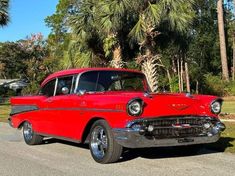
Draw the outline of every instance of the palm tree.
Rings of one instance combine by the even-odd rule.
[[[4,26],[8,24],[9,20],[9,16],[8,12],[9,6],[9,0],[0,0],[0,26]]]
[[[223,9],[223,0],[218,0],[217,2],[217,6],[218,22],[219,33],[220,45],[221,62],[222,66],[222,75],[224,80],[229,81],[229,75],[227,59],[226,45],[225,40],[224,24]]]
[[[95,38],[99,41],[93,42],[93,46],[90,42],[89,49],[94,51],[94,47],[97,46],[97,42],[102,46],[104,54],[106,58],[112,58],[111,63],[110,61],[110,66],[117,68],[123,67],[122,52],[124,39],[124,35],[126,27],[127,20],[126,15],[128,14],[127,11],[131,7],[130,4],[131,0],[103,0],[99,1],[95,0],[85,0],[77,4],[77,8],[79,9],[76,14],[71,16],[70,21],[70,25],[73,31],[73,32],[77,34],[79,40],[83,40],[82,45],[86,44],[89,40]]]
[[[127,29],[128,24],[128,12],[130,8],[131,10],[131,0],[108,0],[104,1],[100,1],[98,5],[98,9],[99,9],[98,13],[95,15],[97,16],[96,21],[97,26],[100,26],[100,32],[103,33],[104,37],[104,47],[106,54],[107,55],[112,54],[112,60],[110,65],[115,68],[122,68],[124,65],[122,54],[123,45],[125,29]]]
[[[135,0],[133,5],[131,5],[135,8],[135,12],[137,17],[137,21],[135,25],[129,34],[130,39],[135,42],[139,42],[140,50],[143,53],[137,58],[139,63],[142,63],[142,70],[146,75],[151,88],[153,91],[157,91],[157,86],[158,84],[156,76],[157,74],[157,68],[159,57],[158,53],[156,51],[156,45],[155,40],[158,35],[165,31],[159,30],[159,26],[164,26],[178,32],[183,32],[187,31],[188,26],[190,25],[194,16],[194,12],[193,7],[194,0],[182,1],[184,0]]]
[[[68,21],[69,23],[68,25],[71,27],[73,35],[69,45],[68,52],[68,53],[75,52],[77,53],[70,54],[70,60],[73,60],[74,63],[78,63],[75,65],[88,66],[102,66],[106,65],[106,64],[103,48],[103,44],[102,39],[99,32],[99,28],[95,22],[97,6],[98,1],[94,0],[86,0],[82,1],[77,1],[77,2],[73,4],[76,13],[75,13],[70,16]],[[91,63],[95,63],[95,65],[90,65]],[[81,60],[81,56],[82,54],[82,58]]]

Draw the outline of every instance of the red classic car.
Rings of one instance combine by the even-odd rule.
[[[219,138],[221,133],[225,128],[224,124],[217,118],[221,110],[222,99],[214,96],[183,94],[157,93],[151,93],[144,74],[138,71],[121,69],[99,68],[87,68],[85,69],[75,69],[62,71],[52,74],[43,81],[39,94],[34,96],[12,97],[11,102],[12,108],[9,120],[9,124],[15,128],[23,128],[23,134],[25,142],[30,145],[38,144],[42,143],[44,137],[51,137],[81,143],[89,143],[91,154],[95,161],[102,163],[108,163],[117,161],[120,157],[122,153],[123,147],[130,148],[137,148],[167,146],[184,146],[216,142]]]

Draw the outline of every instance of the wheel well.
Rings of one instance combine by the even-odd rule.
[[[23,126],[23,124],[27,121],[22,121],[24,122],[21,122],[17,129],[21,129]]]
[[[99,120],[104,118],[98,117],[94,117],[96,118],[92,118],[87,124],[84,130],[82,137],[82,141],[80,142],[85,143],[89,143],[90,130],[93,124],[98,120]]]

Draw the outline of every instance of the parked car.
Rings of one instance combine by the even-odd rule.
[[[44,137],[51,137],[81,143],[89,143],[91,154],[95,161],[102,163],[107,163],[116,162],[120,157],[124,147],[129,148],[161,147],[168,146],[185,146],[198,144],[213,143],[219,139],[221,131],[225,130],[225,125],[217,118],[221,110],[222,99],[214,96],[204,95],[179,94],[163,93],[152,93],[148,85],[145,75],[138,71],[122,69],[98,68],[88,68],[84,69],[76,69],[60,71],[49,76],[42,82],[40,91],[38,95],[32,96],[12,97],[11,102],[12,108],[9,120],[9,124],[13,127],[18,129],[23,128],[23,136],[26,143],[30,145],[41,144]]]

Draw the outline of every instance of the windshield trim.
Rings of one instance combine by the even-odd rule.
[[[81,76],[86,73],[91,72],[98,72],[96,84],[96,88],[97,86],[100,73],[101,72],[118,72],[133,73],[131,74],[135,73],[133,74],[143,75],[144,82],[143,87],[144,85],[144,91],[135,91],[138,92],[151,92],[149,88],[149,87],[145,74],[144,74],[141,72],[132,72],[124,70],[123,71],[121,70],[107,70],[109,71],[105,70],[90,70],[86,71],[79,73],[77,77],[76,84],[74,91],[74,93],[77,93],[78,86],[80,81]],[[86,91],[89,92],[95,93],[98,92],[110,92],[106,90],[102,91]],[[128,92],[128,91],[124,91],[126,92]],[[132,92],[134,91],[129,91],[131,92]],[[125,90],[121,90],[123,91]]]

